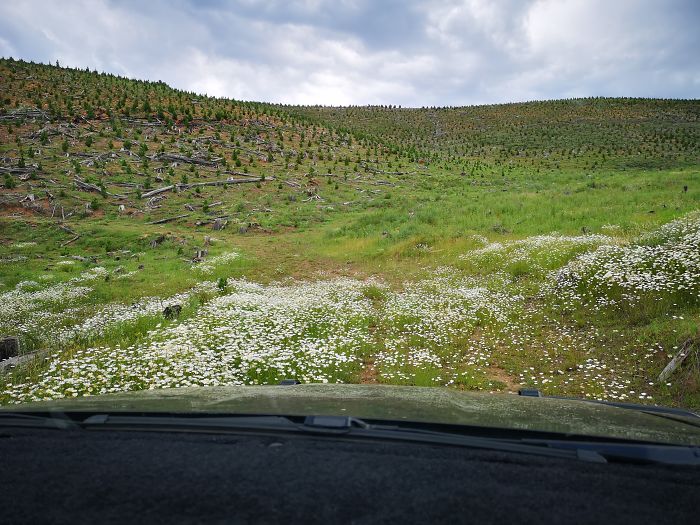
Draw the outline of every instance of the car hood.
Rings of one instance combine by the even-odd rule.
[[[494,427],[679,444],[700,445],[700,418],[673,414],[646,412],[641,404],[636,410],[581,400],[467,392],[447,388],[370,385],[321,384],[302,384],[285,386],[244,386],[204,387],[150,390],[31,403],[2,408],[2,410],[46,410],[100,412],[184,412],[289,415],[347,415],[359,418]]]

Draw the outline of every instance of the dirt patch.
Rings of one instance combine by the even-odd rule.
[[[360,377],[360,383],[365,384],[374,384],[378,383],[378,374],[376,370],[374,360],[372,359],[366,359],[363,364],[363,368]]]
[[[499,367],[494,365],[490,365],[487,370],[488,370],[488,374],[492,380],[498,381],[506,385],[505,391],[509,392],[517,392],[522,386],[513,379],[505,370]]]
[[[2,216],[9,218],[26,217],[33,217],[38,214],[42,215],[45,214],[45,209],[42,207],[40,212],[37,208],[23,206],[20,204],[16,204],[4,204],[0,205],[0,209],[4,212]]]

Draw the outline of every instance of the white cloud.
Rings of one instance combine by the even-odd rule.
[[[354,104],[450,105],[590,95],[697,96],[700,72],[698,25],[700,11],[693,0],[604,1],[600,0],[438,0],[428,3],[416,1],[310,0],[299,2],[244,0],[175,1],[83,0],[49,3],[32,0],[0,3],[0,54],[32,60],[95,68],[133,77],[166,81],[175,87],[220,96],[291,103]]]

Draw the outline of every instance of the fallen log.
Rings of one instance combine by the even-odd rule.
[[[191,214],[190,213],[179,215],[178,216],[170,217],[154,221],[149,222],[145,223],[148,225],[152,225],[161,224],[173,221],[182,218],[187,217]]]
[[[28,118],[33,118],[31,119],[40,118],[49,120],[48,114],[42,110],[35,108],[19,108],[11,111],[6,114],[0,114],[0,121],[7,121],[22,120]]]
[[[275,180],[271,177],[264,178],[260,177],[261,178],[239,179],[229,179],[218,181],[214,181],[195,183],[183,184],[179,184],[176,186],[180,189],[187,189],[195,187],[212,186],[225,186],[231,184],[240,184],[262,182]]]
[[[171,185],[153,190],[150,191],[142,194],[142,198],[149,198],[164,192],[169,191],[175,188],[175,185]]]
[[[142,194],[142,198],[147,198],[169,191],[176,189],[179,190],[187,189],[195,187],[212,186],[225,186],[231,184],[240,184],[261,182],[275,180],[271,177],[263,178],[258,176],[257,178],[241,179],[230,179],[215,181],[192,183],[187,184],[181,183],[171,185],[155,189],[146,193]]]
[[[0,173],[16,174],[17,175],[32,174],[39,169],[35,166],[30,166],[25,168],[15,167],[0,167]]]
[[[689,338],[684,344],[679,351],[662,371],[658,378],[658,382],[663,382],[667,380],[671,375],[683,362],[688,356],[693,346],[693,340]]]
[[[376,174],[395,175],[403,175],[414,174],[417,172],[387,171],[383,170],[370,166],[365,162],[361,160],[360,165],[368,171]]]
[[[103,190],[98,186],[87,182],[83,180],[76,176],[74,178],[74,182],[77,188],[86,191],[94,192],[102,194]],[[107,195],[117,198],[122,199],[126,198],[126,195],[116,194],[106,191],[103,192]]]
[[[218,166],[218,162],[214,160],[209,160],[168,153],[161,153],[153,156],[152,159],[156,161],[167,162],[178,162],[206,166],[210,167],[214,167]]]

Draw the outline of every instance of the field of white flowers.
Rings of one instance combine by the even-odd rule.
[[[573,260],[550,276],[548,291],[553,292],[566,304],[575,307],[581,305],[594,309],[637,309],[657,303],[664,309],[683,304],[700,304],[700,214],[695,213],[667,224],[627,245],[602,244],[596,249]]]
[[[600,334],[595,326],[574,326],[559,315],[570,310],[593,314],[643,301],[688,305],[700,303],[700,215],[695,213],[630,242],[608,235],[559,236],[555,234],[486,245],[463,255],[461,259],[498,268],[486,275],[474,276],[452,268],[437,268],[431,277],[392,288],[380,281],[343,278],[262,285],[241,279],[229,281],[225,290],[206,280],[185,293],[167,298],[144,298],[132,305],[110,304],[96,308],[81,302],[91,293],[91,282],[109,274],[98,266],[65,282],[23,282],[0,296],[0,328],[22,334],[40,334],[47,347],[56,347],[39,371],[32,374],[13,373],[0,379],[0,401],[8,403],[168,387],[275,383],[287,377],[307,382],[358,382],[370,365],[376,382],[500,390],[506,373],[514,384],[534,386],[552,394],[576,395],[600,399],[651,400],[650,388],[639,390],[639,378],[655,377],[655,358],[673,350],[662,342],[637,347],[624,340],[629,356],[614,353],[609,334]],[[111,330],[125,329],[145,318],[154,324],[133,343],[93,344]],[[508,266],[521,260],[542,274],[537,294],[526,295]],[[180,319],[166,322],[160,315],[165,304],[184,304],[201,295],[208,297]],[[233,251],[192,269],[204,277],[237,256]]]

